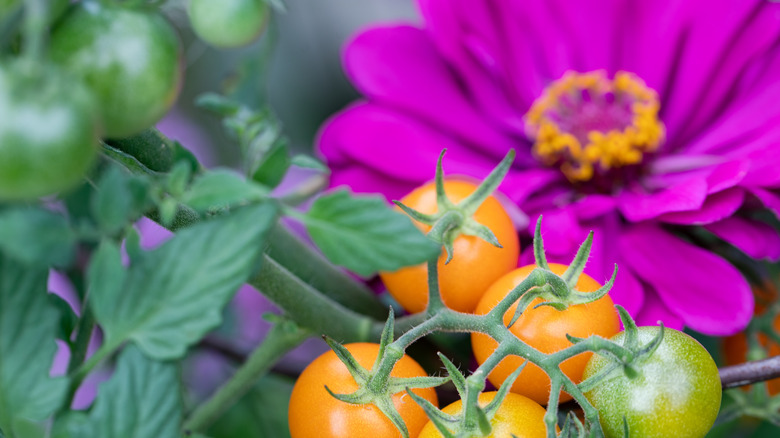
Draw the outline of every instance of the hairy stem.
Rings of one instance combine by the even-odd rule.
[[[358,312],[383,320],[387,314],[387,308],[378,301],[372,291],[329,262],[323,257],[281,225],[276,225],[269,234],[267,240],[267,253],[278,263],[299,278],[306,279],[307,283],[340,304]]]
[[[327,297],[310,285],[295,276],[268,255],[265,254],[261,270],[249,283],[278,306],[284,310],[285,314],[301,326],[306,328],[317,334],[324,334],[340,342],[368,341],[370,338],[375,320],[346,308]]]

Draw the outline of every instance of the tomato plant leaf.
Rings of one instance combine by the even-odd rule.
[[[217,209],[225,208],[264,199],[268,194],[268,189],[252,182],[244,179],[233,171],[226,169],[219,169],[204,174],[195,179],[189,191],[184,195],[182,202],[200,212]]]
[[[129,223],[140,216],[146,195],[145,191],[137,194],[131,190],[131,177],[115,166],[110,166],[99,180],[96,193],[91,200],[91,209],[98,224],[103,231],[110,235],[114,235]],[[141,183],[138,180],[135,184]]]
[[[65,218],[59,214],[40,208],[11,208],[0,212],[0,249],[19,261],[29,264],[37,264],[47,266],[68,266],[73,259],[77,237]]]
[[[10,436],[15,436],[14,425],[19,419],[38,421],[45,419],[58,408],[67,388],[67,380],[63,378],[50,378],[49,373],[56,351],[55,335],[59,329],[59,316],[56,309],[50,305],[47,296],[48,268],[24,266],[0,254],[0,427]]]
[[[101,386],[94,406],[88,415],[77,413],[69,416],[55,427],[55,437],[60,438],[179,438],[183,414],[179,373],[176,365],[171,362],[162,362],[149,359],[137,348],[130,345],[120,354],[115,372],[111,379]]]
[[[310,236],[323,253],[334,263],[343,266],[363,276],[368,276],[380,271],[393,271],[405,266],[421,263],[433,257],[440,252],[440,245],[427,238],[411,221],[408,217],[399,212],[390,209],[380,197],[368,196],[355,196],[344,190],[338,190],[317,199],[303,219]]]
[[[257,166],[252,175],[253,180],[268,187],[276,187],[282,180],[291,164],[288,145],[286,139],[278,139],[265,154],[263,154],[262,159],[255,165]]]
[[[242,284],[247,281],[254,271],[262,253],[264,235],[276,220],[276,207],[270,203],[240,209],[231,214],[184,229],[175,235],[172,239],[155,250],[138,255],[129,268],[125,281],[118,287],[102,282],[103,286],[91,285],[91,298],[95,315],[106,333],[106,344],[117,346],[127,340],[132,340],[150,357],[162,360],[181,357],[187,348],[220,323],[222,309]]]
[[[292,157],[291,164],[295,166],[300,168],[316,170],[321,172],[328,173],[331,171],[324,163],[309,155],[298,154]]]

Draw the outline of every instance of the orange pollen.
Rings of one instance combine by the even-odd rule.
[[[589,181],[597,173],[607,173],[610,169],[639,164],[645,154],[655,152],[664,141],[665,129],[657,114],[660,107],[658,94],[632,73],[618,72],[611,81],[603,70],[586,73],[568,72],[560,79],[552,83],[533,104],[525,117],[527,136],[534,141],[533,153],[545,165],[560,165],[562,171],[571,182]]]

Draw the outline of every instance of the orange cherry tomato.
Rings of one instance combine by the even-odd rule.
[[[598,335],[608,339],[620,331],[619,318],[611,298],[606,295],[591,303],[571,306],[562,312],[547,306],[532,308],[542,300],[538,299],[533,300],[510,330],[517,337],[543,353],[550,354],[572,345],[566,338],[566,334],[576,337],[585,338],[591,335]],[[528,397],[540,404],[547,404],[550,392],[551,382],[546,373],[534,364],[529,363],[519,375],[511,390]],[[486,314],[494,307],[515,287],[529,275],[536,265],[527,265],[511,272],[500,278],[490,287],[476,307],[475,314]],[[526,361],[518,356],[507,356],[489,375],[489,381],[498,388],[512,372]],[[584,368],[593,353],[587,352],[573,357],[561,363],[560,368],[570,379],[577,383],[581,381]],[[487,335],[472,332],[472,348],[478,362],[482,364],[497,347],[497,343]],[[583,292],[592,292],[600,288],[600,284],[586,274],[582,274],[577,281],[576,289]],[[568,266],[550,263],[550,269],[560,276]],[[515,303],[504,316],[504,323],[508,325],[517,306]],[[562,392],[560,402],[572,399],[568,394]]]
[[[492,427],[492,433],[486,438],[499,438],[510,437],[514,434],[517,438],[546,438],[546,426],[544,422],[545,409],[527,397],[509,392],[490,422]],[[433,423],[429,421],[422,430],[418,438],[443,438]],[[458,400],[444,408],[443,412],[450,415],[454,415],[460,413],[462,409],[462,401]],[[494,391],[480,394],[478,401],[480,406],[485,407],[498,393]]]
[[[741,332],[723,339],[723,350],[725,361],[727,365],[734,365],[746,362],[747,358],[748,346],[746,334]],[[755,313],[758,315],[764,313],[766,308],[773,300],[777,299],[777,291],[770,284],[760,287],[754,287],[753,291],[756,298],[756,302]],[[774,342],[761,332],[759,335],[759,342],[765,349],[768,357],[771,357],[780,355],[780,345]],[[767,380],[767,387],[770,395],[775,395],[780,393],[780,378]],[[777,315],[773,321],[773,327],[775,331],[780,332],[780,315]],[[751,386],[744,386],[743,389],[748,390]]]
[[[366,436],[374,438],[397,438],[402,436],[389,419],[374,405],[355,405],[340,401],[333,397],[326,391],[325,386],[337,394],[351,393],[358,389],[358,385],[333,351],[328,351],[309,364],[301,374],[294,385],[288,409],[288,420],[292,438],[336,438]],[[404,391],[394,395],[393,401],[405,422],[411,436],[416,436],[428,420],[423,410]],[[379,345],[372,343],[354,343],[345,345],[359,364],[368,369],[372,367],[379,351]],[[418,377],[427,375],[421,366],[409,356],[404,355],[396,364],[391,373],[395,377]],[[434,388],[413,389],[413,392],[435,404],[439,403]]]
[[[438,261],[440,293],[445,304],[452,309],[462,312],[471,312],[486,289],[498,278],[516,267],[519,254],[519,243],[517,233],[510,218],[498,200],[491,196],[479,207],[473,217],[477,222],[490,228],[504,248],[497,248],[478,237],[461,235],[454,242],[453,259],[445,265],[447,256],[444,250]],[[394,272],[379,273],[389,293],[410,313],[417,313],[425,310],[428,301],[427,268],[426,264],[406,267]],[[435,184],[429,183],[413,191],[401,200],[406,206],[426,214],[432,214],[438,211]],[[468,196],[476,189],[477,185],[469,181],[449,179],[444,182],[445,192],[451,201],[456,204]],[[427,232],[431,227],[416,223],[420,228]]]

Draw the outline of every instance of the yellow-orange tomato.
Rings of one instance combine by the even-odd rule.
[[[546,438],[546,426],[544,422],[545,409],[527,397],[509,392],[491,421],[492,433],[486,438],[508,438],[513,434],[519,438]],[[432,422],[428,422],[422,430],[418,438],[443,438]],[[458,414],[462,409],[462,401],[458,400],[443,409],[444,413],[452,415]],[[478,400],[480,406],[485,406],[495,397],[497,391],[481,393]]]
[[[379,409],[372,405],[355,405],[340,401],[333,397],[326,391],[325,386],[337,394],[351,393],[358,389],[358,385],[333,351],[328,351],[309,364],[296,381],[291,396],[288,412],[289,427],[292,438],[335,438],[364,436],[368,434],[373,438],[397,438],[402,436],[392,423]],[[415,436],[428,420],[424,412],[404,391],[393,396],[394,403],[405,422],[411,436]],[[359,364],[368,369],[371,368],[378,354],[379,345],[372,343],[353,343],[345,345]],[[396,364],[390,376],[399,377],[418,377],[427,375],[420,365],[410,357],[405,355]],[[435,390],[430,388],[412,390],[417,394],[435,404],[438,402]]]
[[[541,299],[533,300],[510,330],[517,337],[538,350],[547,354],[554,353],[571,345],[565,335],[584,338],[595,334],[609,339],[620,330],[619,318],[610,296],[606,295],[592,303],[569,306],[566,310],[560,311],[548,306],[533,308]],[[526,396],[541,404],[546,404],[549,398],[551,382],[545,371],[530,362],[522,371],[512,387],[512,391]],[[502,300],[510,291],[524,280],[537,265],[528,265],[510,272],[495,282],[488,290],[478,304],[475,313],[486,314]],[[489,376],[489,380],[496,386],[500,386],[509,375],[526,361],[518,356],[508,356],[499,363]],[[560,368],[570,379],[577,383],[581,381],[583,371],[592,353],[582,353],[561,363]],[[472,346],[476,359],[481,365],[497,347],[497,342],[485,334],[472,333]],[[582,274],[577,281],[576,289],[583,292],[592,292],[600,288],[600,284],[586,274]],[[566,269],[566,265],[550,264],[550,269],[560,276]],[[516,308],[516,303],[504,316],[504,323],[508,325]],[[560,398],[562,402],[572,399],[568,394],[562,393]]]
[[[453,259],[445,265],[447,254],[443,251],[438,263],[440,291],[443,301],[449,308],[463,312],[471,312],[486,289],[499,277],[516,267],[519,253],[519,243],[517,233],[510,218],[498,200],[491,196],[481,205],[473,216],[476,221],[492,230],[503,248],[497,248],[478,237],[461,235],[454,242]],[[380,276],[390,294],[410,313],[422,312],[428,304],[427,267],[425,263],[416,266],[406,267],[391,273],[381,273]],[[430,214],[438,212],[435,184],[429,183],[413,191],[401,200],[406,206],[423,213]],[[445,192],[453,203],[458,203],[469,195],[476,189],[477,185],[463,180],[445,180]],[[420,228],[427,232],[431,227],[416,223]]]
[[[723,340],[723,349],[726,365],[735,365],[747,361],[747,352],[748,348],[746,335],[743,331],[734,335],[727,337]],[[753,291],[756,298],[756,315],[762,314],[769,303],[777,298],[777,293],[772,285],[766,285],[762,287],[754,287]],[[759,342],[766,350],[768,357],[771,357],[780,355],[780,345],[774,342],[761,332],[759,335]],[[780,378],[766,381],[769,394],[774,395],[780,393]],[[780,314],[773,321],[773,326],[774,330],[780,332]],[[742,388],[746,390],[751,386],[746,386]]]

